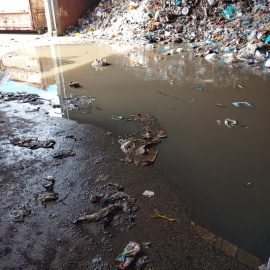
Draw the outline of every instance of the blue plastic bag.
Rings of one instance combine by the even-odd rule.
[[[270,41],[270,34],[266,39],[264,43],[269,43]]]
[[[226,10],[223,10],[223,14],[225,15],[229,15],[231,19],[232,18],[233,18],[235,11],[235,9],[230,5],[228,5]]]

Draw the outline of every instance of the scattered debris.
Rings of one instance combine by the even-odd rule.
[[[149,165],[153,163],[158,153],[159,149],[160,138],[165,138],[166,134],[164,130],[158,124],[155,117],[148,115],[142,117],[138,114],[134,116],[134,120],[140,120],[144,123],[143,131],[144,129],[143,135],[143,139],[135,139],[135,135],[127,135],[120,137],[118,141],[121,145],[122,151],[127,154],[124,161],[129,163],[134,162],[138,166],[143,167]]]
[[[16,93],[10,92],[1,92],[0,90],[0,100],[7,101],[17,101],[21,103],[28,103],[32,105],[40,105],[45,103],[42,101],[47,99],[40,98],[40,96],[36,94],[30,94],[26,92],[14,92]]]
[[[46,141],[38,141],[38,138],[34,137],[25,137],[23,138],[15,138],[10,141],[11,143],[12,144],[17,146],[24,147],[32,149],[45,148],[53,148],[56,142],[54,140],[50,139]]]
[[[78,82],[72,82],[72,80],[69,84],[70,88],[71,87],[77,88],[80,87],[80,83]]]
[[[134,269],[137,270],[154,270],[153,264],[151,262],[148,256],[141,256],[143,257],[139,257],[136,262],[135,267]],[[142,244],[141,245],[142,247]]]
[[[104,66],[108,65],[107,60],[105,59],[96,59],[92,64],[92,66]]]
[[[44,180],[42,184],[45,188],[46,190],[51,191],[53,190],[53,186],[55,181],[53,176],[47,176],[43,178],[45,179]]]
[[[122,223],[126,223],[126,221],[131,221],[130,216],[132,213],[138,210],[138,205],[137,207],[136,199],[131,197],[126,193],[119,190],[123,190],[123,187],[117,184],[110,183],[99,187],[95,188],[98,189],[90,198],[91,203],[99,204],[101,208],[100,210],[89,215],[84,215],[73,221],[73,224],[86,221],[87,222],[100,221],[106,228],[112,221],[114,226],[116,226]]]
[[[232,103],[235,107],[240,108],[252,108],[253,106],[247,102],[234,102]]]
[[[12,221],[19,222],[25,221],[24,220],[24,216],[29,215],[31,213],[31,209],[29,204],[28,202],[24,202],[24,203],[17,205],[10,210],[9,215]]]
[[[75,156],[76,155],[75,152],[74,152],[71,150],[62,150],[53,154],[52,155],[54,158],[61,159],[72,156]]]
[[[265,63],[265,67],[268,68],[270,68],[270,59],[268,59]]]
[[[154,196],[154,192],[152,191],[146,190],[143,192],[143,196],[144,195],[149,197]]]
[[[76,110],[80,110],[84,109],[85,110],[89,110],[91,109],[91,105],[95,100],[95,99],[85,96],[76,96],[73,94],[72,94],[62,100],[64,101],[63,104],[60,106],[65,110],[71,111]]]
[[[216,106],[219,107],[227,107],[223,105],[221,105],[223,104],[216,103]]]
[[[131,262],[135,260],[136,255],[140,250],[140,246],[138,243],[134,242],[129,242],[129,243],[121,254],[119,254],[117,258],[115,260],[115,265],[117,265],[117,269],[125,269],[129,266]]]
[[[135,138],[131,136],[126,136],[126,137],[124,140],[123,138],[118,140],[118,141],[121,145],[121,149],[124,153],[128,153],[133,143]]]
[[[42,203],[46,208],[46,203],[49,201],[53,201],[58,199],[58,193],[56,193],[52,192],[54,193],[45,194],[42,199]]]
[[[167,220],[171,222],[175,222],[176,220],[176,219],[165,217],[167,216],[161,215],[161,214],[157,212],[154,217],[153,215],[151,218],[161,218]]]
[[[211,60],[209,61],[214,60],[218,60],[217,54],[216,53],[213,53],[209,54],[205,56],[205,60]]]
[[[270,270],[270,259],[269,257],[268,263],[264,264],[259,267],[259,270]]]
[[[225,119],[224,122],[225,125],[230,128],[232,127],[236,127],[237,125],[237,124],[236,120],[230,119]]]
[[[123,119],[123,117],[118,115],[112,115],[111,119],[114,120],[119,120]]]
[[[76,223],[84,221],[91,222],[100,220],[105,217],[109,214],[117,210],[122,210],[122,206],[121,205],[116,203],[117,204],[113,204],[106,207],[97,212],[90,215],[85,215],[77,219],[77,220],[73,222]]]
[[[148,249],[151,245],[151,243],[149,242],[143,242],[142,244],[141,242],[141,247],[146,248],[144,249]]]
[[[101,181],[105,181],[110,177],[107,175],[102,174],[100,175],[99,175],[95,182],[96,183],[100,182]]]

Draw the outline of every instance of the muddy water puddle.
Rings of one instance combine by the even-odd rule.
[[[39,94],[57,104],[63,104],[61,108],[51,109],[52,115],[74,119],[81,123],[92,123],[101,127],[116,137],[137,132],[140,128],[139,124],[127,120],[132,115],[138,113],[143,115],[150,114],[155,116],[167,132],[168,138],[162,141],[157,160],[172,171],[178,178],[178,182],[167,182],[178,190],[184,188],[193,202],[200,208],[205,224],[209,230],[259,257],[266,259],[270,252],[270,220],[267,207],[270,185],[269,176],[270,144],[269,140],[270,130],[269,122],[270,114],[270,72],[260,67],[245,66],[238,68],[229,67],[221,60],[211,63],[200,57],[195,57],[195,51],[166,55],[168,47],[161,46],[150,51],[125,45],[102,46],[96,45],[66,45],[60,46],[30,48],[12,53],[2,59],[2,70],[10,73],[9,81],[4,83],[2,91],[25,91]],[[97,58],[106,58],[110,65],[102,67],[92,67],[92,62]],[[232,102],[249,102],[253,108],[237,108]],[[224,125],[225,119],[236,120],[236,127]],[[69,85],[71,81],[80,83],[81,87],[72,89]],[[123,116],[121,120],[111,119],[113,115]],[[83,102],[75,97],[86,97]]]

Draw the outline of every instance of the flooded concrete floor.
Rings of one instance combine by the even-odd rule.
[[[84,125],[62,118],[51,117],[46,114],[50,109],[50,105],[39,105],[39,111],[28,112],[38,107],[26,103],[22,104],[15,102],[0,102],[1,120],[1,152],[6,154],[0,158],[1,170],[1,187],[0,191],[1,201],[0,261],[1,269],[13,270],[18,269],[115,269],[114,260],[130,240],[141,243],[150,242],[150,247],[142,249],[143,254],[147,255],[156,269],[160,270],[187,269],[234,269],[241,270],[254,269],[245,265],[217,250],[202,239],[190,222],[190,215],[197,215],[182,192],[171,189],[163,179],[174,179],[158,159],[153,165],[146,168],[138,168],[134,166],[124,165],[120,160],[122,154],[115,139],[107,135],[105,130],[89,125]],[[136,198],[140,209],[136,214],[138,219],[133,222],[126,222],[105,227],[99,222],[73,224],[72,221],[84,214],[96,212],[99,207],[90,202],[90,198],[100,186],[105,186],[110,182],[124,186],[124,191]],[[53,138],[56,142],[54,149],[47,148],[29,149],[11,145],[10,140],[18,136],[34,136],[42,140]],[[59,194],[59,200],[47,203],[45,208],[41,203],[41,197],[47,193],[42,186],[43,176],[54,175],[55,181],[53,190]],[[11,222],[8,212],[16,204],[21,202],[28,202],[32,210],[31,214],[25,217],[24,222]],[[56,160],[51,157],[53,153],[65,149],[72,149],[77,155],[60,160]],[[171,223],[161,219],[150,219],[156,209],[168,216],[176,218],[176,223]],[[146,188],[155,191],[155,196],[149,198],[141,195]],[[106,175],[108,179],[97,181],[101,175]]]
[[[269,257],[269,248],[270,218],[266,215],[269,184],[268,178],[270,154],[269,131],[269,80],[270,73],[261,68],[253,67],[233,68],[225,65],[221,60],[211,63],[201,58],[194,58],[194,52],[184,52],[179,55],[166,55],[158,48],[152,51],[146,51],[140,48],[120,46],[111,47],[107,46],[87,45],[45,47],[18,51],[6,61],[6,71],[12,71],[19,76],[25,64],[20,58],[20,68],[16,68],[14,63],[8,64],[22,56],[33,60],[33,64],[28,67],[27,80],[35,75],[36,83],[31,85],[44,90],[52,96],[58,96],[60,103],[67,104],[65,98],[72,94],[79,96],[87,96],[94,99],[90,106],[77,110],[62,110],[62,116],[83,123],[91,123],[111,132],[114,137],[135,132],[140,128],[124,119],[135,113],[155,115],[166,131],[169,138],[162,141],[157,161],[175,177],[162,180],[175,191],[184,189],[193,203],[200,208],[202,219],[201,223],[211,231],[263,259]],[[2,89],[9,91],[16,89],[38,92],[35,88],[29,88],[29,83],[24,85],[10,82]],[[102,68],[91,67],[94,58],[106,58],[110,65]],[[252,104],[253,108],[236,108],[231,104],[238,101],[246,101]],[[238,127],[229,128],[222,123],[227,118],[234,119],[239,123]],[[69,81],[79,81],[82,87],[74,89],[69,87]],[[110,119],[115,114],[123,116],[123,120],[117,121]],[[215,106],[218,102],[226,107]],[[38,69],[34,59],[40,64]],[[216,120],[220,120],[222,125],[218,124]],[[252,185],[246,186],[250,181]]]

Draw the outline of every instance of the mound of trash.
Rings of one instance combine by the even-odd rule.
[[[71,26],[66,30],[65,34],[69,36],[75,36],[85,38],[103,39],[127,42],[144,45],[151,43],[184,43],[189,45],[191,49],[203,50],[206,54],[223,52],[227,54],[226,61],[229,64],[244,61],[251,65],[259,63],[266,62],[269,57],[270,44],[270,0],[257,2],[248,0],[237,1],[235,0],[195,0],[191,1],[183,0],[158,1],[154,0],[148,1],[113,1],[102,0],[94,10],[89,10],[82,18],[78,20],[78,26]],[[216,60],[217,56],[210,56],[208,60]]]

